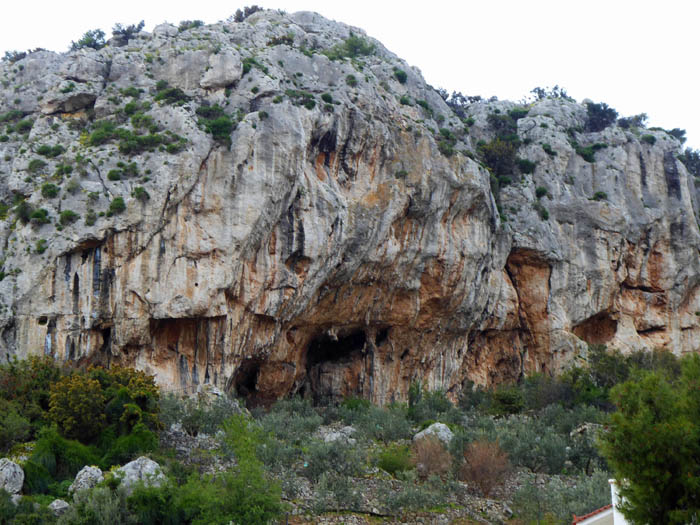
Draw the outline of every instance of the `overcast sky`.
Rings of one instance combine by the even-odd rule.
[[[421,70],[428,84],[469,95],[496,96],[502,99],[520,100],[534,87],[560,85],[579,101],[586,98],[607,103],[622,115],[648,113],[651,126],[686,128],[689,146],[700,149],[700,71],[697,54],[700,50],[700,3],[696,0],[591,0],[576,2],[569,0],[390,1],[374,0],[257,0],[257,5],[289,11],[311,10],[333,19],[363,28],[393,52]],[[116,22],[127,24],[145,20],[147,30],[164,21],[176,23],[185,19],[200,19],[208,23],[224,20],[243,4],[206,0],[191,1],[127,0],[104,2],[81,0],[7,0],[0,18],[0,52],[40,47],[63,52],[88,29],[101,28],[108,34]]]

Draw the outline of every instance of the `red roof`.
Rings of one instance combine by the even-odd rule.
[[[583,516],[579,516],[573,515],[573,520],[572,525],[575,525],[595,515],[603,512],[613,507],[611,503],[607,505],[589,513]]]

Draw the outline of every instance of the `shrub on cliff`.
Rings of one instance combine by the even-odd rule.
[[[605,102],[597,103],[590,102],[586,104],[587,112],[586,131],[593,132],[598,132],[603,130],[616,122],[618,115],[617,111],[609,107]]]
[[[85,48],[89,48],[97,50],[101,49],[106,45],[105,40],[105,33],[99,29],[95,29],[93,30],[89,30],[83,34],[83,35],[77,42],[73,41],[71,43],[70,50],[74,51]]]

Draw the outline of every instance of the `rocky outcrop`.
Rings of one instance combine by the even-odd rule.
[[[166,479],[166,478],[157,462],[142,456],[134,460],[115,470],[115,474],[121,477],[121,485],[130,493],[136,484],[141,483],[145,486],[160,486]]]
[[[359,395],[380,403],[404,399],[412,380],[457,394],[468,380],[483,384],[514,380],[529,372],[552,372],[586,356],[587,343],[605,343],[625,350],[664,346],[679,354],[700,348],[699,241],[694,182],[676,157],[680,144],[662,131],[648,131],[655,143],[640,140],[639,131],[612,126],[598,132],[585,133],[586,106],[564,99],[543,99],[530,105],[513,130],[520,143],[517,156],[535,163],[531,174],[513,168],[510,185],[492,186],[489,172],[478,159],[479,144],[495,138],[494,115],[506,116],[515,103],[475,101],[461,120],[415,70],[359,30],[308,13],[262,11],[239,23],[221,23],[180,32],[166,24],[136,36],[126,46],[59,54],[41,51],[1,68],[8,87],[0,91],[3,117],[14,130],[0,146],[0,196],[10,208],[0,226],[3,251],[0,355],[44,353],[65,361],[128,364],[153,373],[165,390],[192,391],[207,383],[261,402],[297,392],[320,400]],[[213,136],[212,117],[219,107],[235,126],[229,136]],[[40,214],[21,222],[23,200]],[[580,148],[596,144],[603,147],[583,158]],[[110,121],[120,132],[101,127],[99,119]]]
[[[69,494],[77,493],[79,491],[93,488],[99,483],[103,481],[104,477],[102,471],[98,467],[90,466],[85,466],[77,473],[73,482],[68,489]]]
[[[48,507],[56,517],[60,516],[64,514],[69,510],[70,506],[65,500],[59,499],[55,499]]]
[[[453,436],[453,433],[448,426],[442,423],[436,422],[414,435],[413,440],[414,442],[431,437],[436,438],[446,446],[448,446],[452,440]]]
[[[5,458],[0,458],[0,488],[10,494],[18,494],[22,489],[24,481],[24,473],[21,467],[15,463]]]

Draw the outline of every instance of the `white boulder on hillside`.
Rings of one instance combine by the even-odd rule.
[[[439,423],[434,423],[422,431],[416,434],[413,438],[413,442],[432,436],[437,437],[440,441],[446,445],[449,445],[454,435],[447,425],[437,422]]]
[[[105,479],[102,472],[98,467],[88,466],[84,466],[77,474],[74,481],[68,489],[69,493],[79,492],[78,491],[92,488]]]
[[[21,467],[17,464],[3,457],[0,461],[0,489],[3,489],[10,494],[18,494],[22,488],[24,480],[24,473]]]
[[[158,463],[148,458],[142,456],[131,462],[130,462],[116,470],[117,475],[122,476],[121,484],[129,493],[134,485],[141,481],[148,486],[160,486],[166,479]]]

